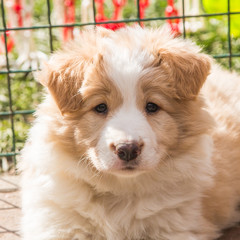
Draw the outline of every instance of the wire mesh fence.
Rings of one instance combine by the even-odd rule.
[[[105,27],[121,26],[139,24],[146,27],[156,27],[165,24],[167,20],[170,24],[178,24],[182,38],[191,38],[203,46],[203,50],[213,56],[223,65],[228,68],[238,70],[240,69],[240,2],[236,0],[221,0],[217,2],[213,0],[180,0],[176,1],[160,0],[147,1],[143,0],[130,0],[122,7],[121,17],[116,20],[111,17],[114,10],[113,0],[81,0],[61,0],[54,0],[24,1],[29,4],[25,6],[20,6],[21,1],[1,0],[0,21],[0,89],[0,162],[3,170],[9,169],[9,163],[15,166],[19,153],[23,146],[27,135],[27,131],[33,119],[32,115],[36,106],[41,100],[41,87],[33,79],[33,72],[41,67],[41,62],[47,59],[48,55],[60,46],[69,37],[69,33],[75,36],[79,34],[82,29],[101,25]],[[172,3],[178,10],[177,14],[166,14],[165,9]],[[13,25],[13,15],[9,9],[14,9],[18,24]],[[25,19],[21,18],[24,8],[29,8],[25,12]],[[105,18],[99,18],[100,11],[104,11]],[[28,56],[20,56],[19,52],[28,53]],[[69,7],[74,3],[74,10]],[[69,14],[71,19],[67,21]],[[11,35],[14,37],[11,43]],[[197,7],[192,6],[197,3]],[[66,8],[70,13],[66,13]],[[10,6],[11,1],[14,5]]]

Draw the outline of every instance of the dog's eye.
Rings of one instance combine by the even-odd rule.
[[[102,103],[98,105],[97,105],[94,109],[97,113],[106,114],[108,110],[108,108],[106,104]]]
[[[146,112],[150,114],[153,113],[157,112],[160,108],[157,104],[150,102],[148,103],[147,104],[145,108]]]

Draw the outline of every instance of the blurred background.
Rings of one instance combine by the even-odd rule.
[[[42,98],[41,87],[33,78],[34,71],[40,69],[43,62],[47,60],[52,52],[57,49],[63,44],[77,37],[83,29],[93,28],[99,25],[114,30],[127,26],[139,24],[143,27],[157,27],[165,25],[174,33],[176,37],[190,38],[203,48],[204,52],[212,55],[223,67],[236,71],[240,71],[240,0],[234,0],[131,0],[37,0],[1,0],[0,13],[0,172],[15,172],[16,164],[21,150],[27,137],[28,130],[32,123],[34,110]]]

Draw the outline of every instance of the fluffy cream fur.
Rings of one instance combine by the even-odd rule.
[[[100,28],[93,32],[83,32],[79,40],[53,55],[49,62],[42,71],[37,74],[37,78],[48,90],[45,100],[38,108],[34,125],[30,132],[28,142],[23,150],[21,166],[23,171],[22,192],[23,211],[22,228],[24,240],[167,240],[211,240],[219,236],[222,229],[240,221],[240,215],[237,208],[240,198],[240,93],[239,76],[226,72],[214,65],[210,74],[211,58],[199,52],[199,48],[189,41],[174,38],[162,30],[150,30],[138,28],[127,28],[114,33]],[[136,158],[129,163],[120,159],[117,148],[122,143],[136,143],[139,147]],[[155,103],[158,107],[157,111],[149,112],[145,109],[148,103]],[[108,111],[101,113],[97,112],[95,107],[105,103]]]

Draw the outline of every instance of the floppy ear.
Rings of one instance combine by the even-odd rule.
[[[48,89],[50,93],[57,105],[62,114],[69,112],[73,112],[79,109],[81,101],[81,96],[79,92],[82,83],[83,77],[83,71],[84,66],[83,62],[72,61],[64,60],[63,58],[59,59],[53,57],[49,64],[45,64],[42,71],[37,72],[35,76],[40,83]]]
[[[178,98],[184,100],[191,100],[195,98],[198,94],[210,71],[211,65],[211,58],[204,54],[198,52],[198,48],[187,47],[185,46],[184,50],[180,48],[160,49],[157,56],[161,59],[157,60],[162,64],[166,64],[173,82],[174,87],[175,87]]]

